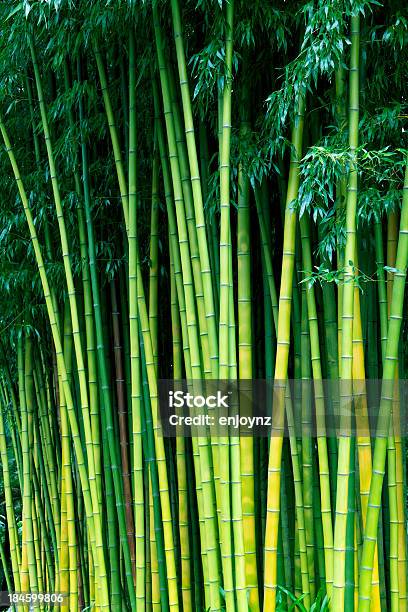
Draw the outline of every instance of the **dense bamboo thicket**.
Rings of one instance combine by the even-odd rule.
[[[276,611],[403,612],[408,610],[405,423],[401,398],[407,376],[408,154],[407,142],[408,8],[399,0],[254,0],[105,0],[4,0],[0,6],[0,520],[1,590],[26,593],[65,593],[62,610],[272,612]],[[167,438],[161,434],[158,385],[160,380],[301,381],[294,391],[267,395],[274,421],[270,437],[239,436],[236,429],[217,435]],[[326,430],[326,417],[335,399],[327,389],[339,380],[340,430]],[[385,427],[380,433],[369,413],[371,380],[377,381],[379,414]],[[352,399],[356,418],[342,409]],[[296,406],[301,406],[301,429],[296,427]]]

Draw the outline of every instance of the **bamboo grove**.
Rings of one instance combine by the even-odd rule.
[[[3,1],[0,6],[0,146],[0,546],[2,591],[67,594],[61,610],[284,611],[407,611],[406,448],[398,391],[407,378],[408,152],[407,144],[408,8],[398,0],[243,1],[239,0],[79,0]],[[162,380],[299,381],[303,421],[318,421],[317,436],[294,428],[290,398],[273,394],[274,432],[268,437],[213,435],[167,438],[160,433],[158,382]],[[326,384],[338,381],[349,391],[356,406],[356,435],[325,434]],[[366,412],[369,380],[379,383],[379,413],[386,424],[386,435],[378,435]],[[307,382],[315,388],[315,403],[308,401]]]

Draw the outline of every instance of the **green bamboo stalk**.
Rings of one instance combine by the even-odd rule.
[[[354,436],[352,437],[350,447],[350,468],[348,492],[348,509],[346,531],[346,556],[345,579],[345,593],[344,597],[345,609],[353,611],[355,602],[355,576],[358,575],[358,569],[355,557],[355,523],[356,519],[355,508],[356,504],[355,495],[356,491],[355,480],[355,451],[356,445]]]
[[[302,487],[301,462],[299,455],[295,429],[292,400],[289,387],[285,392],[285,402],[289,436],[290,448],[292,463],[294,488],[295,494],[296,516],[297,527],[296,532],[298,538],[299,548],[300,565],[301,587],[304,598],[304,604],[308,610],[311,604],[310,581],[307,553],[306,528]]]
[[[378,283],[378,302],[380,318],[381,347],[382,361],[385,359],[385,351],[387,339],[388,313],[386,288],[384,268],[384,253],[381,220],[376,217],[374,224],[375,246],[375,251],[377,267]]]
[[[160,586],[159,601],[155,602],[157,593],[154,594],[153,609],[162,607],[169,610],[169,586],[168,577],[166,573],[167,568],[165,548],[165,539],[163,519],[160,503],[160,485],[157,458],[155,450],[154,429],[154,425],[151,402],[149,395],[150,386],[148,380],[147,367],[143,337],[140,338],[141,376],[143,383],[143,426],[147,433],[147,445],[146,460],[149,467],[150,483],[152,495],[153,509],[152,525],[154,534],[154,542],[151,542],[156,551],[157,571]]]
[[[103,60],[98,41],[95,37],[92,42],[96,61],[97,68],[104,104],[109,130],[114,156],[115,164],[120,191],[125,223],[127,233],[128,232],[129,222],[129,214],[127,196],[127,187],[121,150],[118,133],[117,134],[116,116],[113,109],[109,93],[108,83],[105,66]]]
[[[80,383],[84,422],[88,423],[89,415],[89,409],[85,369],[79,327],[77,304],[75,294],[75,288],[71,266],[66,228],[64,220],[60,191],[57,175],[51,138],[38,63],[33,39],[30,37],[30,48],[41,115],[42,126],[45,138],[53,192],[60,234],[64,265],[68,290],[76,358],[78,363],[78,371]]]
[[[4,404],[0,410],[0,452],[2,467],[7,522],[10,544],[10,555],[14,586],[16,591],[20,591],[21,587],[20,578],[20,570],[21,558],[15,514],[10,479],[10,474],[7,450],[7,443],[4,426],[3,414]]]
[[[237,603],[237,609],[244,612],[249,610],[248,594],[247,590],[246,581],[245,551],[242,500],[241,454],[240,451],[240,438],[236,435],[232,435],[230,439],[231,484],[232,529],[233,539],[234,555],[235,591]],[[229,356],[230,361],[229,376],[231,380],[237,381],[236,345],[235,336],[235,321],[233,287],[232,278],[232,256],[230,256],[230,267],[229,274],[230,280],[229,303]]]
[[[205,211],[209,253],[210,257],[210,264],[212,276],[214,302],[215,308],[216,329],[218,328],[217,307],[219,304],[219,259],[217,217],[215,206],[212,210],[207,201],[208,195],[209,171],[209,146],[206,126],[204,122],[200,121],[199,131],[200,149],[200,166],[202,195]]]
[[[135,535],[132,501],[132,489],[130,475],[129,448],[127,414],[125,403],[125,390],[120,327],[117,292],[116,289],[115,279],[110,280],[111,295],[112,317],[112,326],[114,347],[115,367],[119,430],[120,440],[120,451],[122,467],[122,475],[126,518],[127,536],[129,546],[132,568],[132,574],[135,580],[136,570]]]
[[[181,555],[181,587],[183,606],[183,610],[187,612],[193,609],[191,581],[191,564],[190,543],[189,526],[188,495],[186,456],[186,448],[184,436],[178,435],[176,441],[176,456],[178,488],[178,500],[179,504],[178,519]],[[180,380],[182,376],[181,330],[179,313],[178,308],[177,293],[174,269],[174,265],[170,249],[170,268],[171,302],[172,332],[173,360],[173,374],[174,380]]]
[[[276,553],[280,498],[280,477],[282,446],[282,437],[284,410],[282,391],[279,387],[287,377],[290,336],[290,326],[296,230],[296,214],[291,204],[297,197],[299,185],[299,163],[302,153],[302,146],[304,111],[304,97],[300,92],[296,108],[296,115],[292,131],[292,150],[286,202],[284,230],[282,270],[279,303],[279,311],[275,376],[278,387],[279,403],[276,407],[276,420],[274,424],[278,430],[271,436],[269,452],[268,478],[267,516],[265,542],[265,555],[264,608],[273,610],[276,602]]]
[[[154,364],[149,326],[139,260],[137,260],[137,297],[140,319],[141,330],[146,351],[146,366],[149,385],[152,408],[153,425],[160,487],[160,497],[162,504],[162,518],[165,542],[165,546],[167,566],[167,577],[169,588],[170,598],[170,606],[178,606],[178,597],[176,585],[174,547],[172,532],[172,520],[170,510],[168,494],[168,480],[166,468],[163,441],[162,437],[158,433],[157,379]],[[128,195],[122,184],[119,183],[121,198],[125,219],[128,219]],[[122,163],[120,158],[117,163]]]
[[[47,474],[49,476],[53,501],[53,505],[54,521],[56,530],[57,542],[59,539],[59,525],[60,521],[59,512],[59,497],[56,483],[54,467],[55,463],[53,453],[53,447],[51,434],[47,417],[40,420],[44,424],[45,438],[47,442],[47,452],[46,457],[48,458],[47,467],[48,467]],[[36,163],[38,170],[41,168],[40,145],[38,134],[36,128],[36,122],[34,108],[33,98],[30,80],[26,71],[26,76],[25,83],[32,128]],[[47,257],[50,262],[54,260],[49,225],[46,218],[44,224],[44,235]],[[58,312],[58,301],[55,288],[51,285],[51,295],[55,311]],[[40,411],[46,410],[45,401]],[[58,557],[58,549],[56,551]]]
[[[104,408],[103,416],[106,420],[106,434],[111,464],[114,489],[116,501],[117,515],[119,527],[120,541],[124,558],[126,583],[129,596],[132,605],[136,605],[136,598],[132,572],[132,566],[129,545],[126,532],[126,518],[124,506],[122,485],[119,467],[118,453],[115,438],[111,400],[109,385],[109,380],[104,338],[98,275],[96,267],[96,260],[95,245],[90,206],[90,192],[87,150],[86,144],[82,138],[81,146],[83,175],[84,201],[88,237],[89,259],[94,311],[95,326],[97,347],[98,372],[100,378],[101,396]],[[79,106],[81,125],[84,119],[82,100]],[[78,79],[81,80],[81,74]]]
[[[68,418],[63,388],[61,388],[60,396],[61,400],[61,434],[63,450],[63,457],[62,464],[65,499],[67,530],[68,568],[69,604],[73,609],[77,609],[78,603],[77,557],[77,539],[75,525],[75,517],[73,487],[71,455]],[[67,375],[71,380],[72,374],[71,370],[72,364],[72,328],[70,316],[69,306],[66,302],[64,309],[64,357],[67,368]]]
[[[217,365],[218,357],[217,335],[215,321],[215,312],[209,252],[208,250],[201,184],[191,102],[185,56],[179,1],[172,0],[171,4],[176,51],[184,117],[184,121],[189,163],[196,224],[198,245],[202,278],[206,319],[208,331],[211,365],[211,369],[214,379],[219,374]]]
[[[38,522],[37,515],[37,511],[34,497],[31,506],[31,511],[33,527],[33,536],[35,555],[36,564],[37,580],[37,586],[39,591],[42,592],[44,591],[43,575],[43,568],[40,549],[41,535],[40,527]]]
[[[147,609],[156,610],[161,610],[161,596],[159,579],[160,581],[158,562],[158,557],[156,548],[156,540],[154,524],[154,511],[152,489],[149,477],[145,479],[149,481],[149,490],[148,494],[149,502],[149,521],[150,543],[151,571],[151,583],[152,587],[151,606]],[[163,590],[165,594],[167,598],[167,590],[165,584],[165,575],[164,578],[164,586]],[[164,564],[161,572],[163,573]]]
[[[150,258],[149,281],[149,325],[151,333],[154,356],[157,368],[158,342],[158,280],[159,266],[158,262],[159,254],[159,192],[159,171],[160,161],[158,148],[155,144],[153,158],[152,183],[151,208],[150,231]]]
[[[335,290],[332,282],[323,282],[322,291],[323,302],[324,336],[325,359],[327,362],[327,371],[326,376],[331,381],[337,381],[339,374],[339,365],[338,361],[339,355],[338,341],[337,314]],[[333,436],[329,436],[327,443],[327,448],[329,461],[330,479],[331,503],[331,508],[335,507],[336,499],[337,459],[337,439]],[[329,413],[334,415],[337,411],[338,405],[337,400],[329,395],[326,399]],[[330,260],[325,254],[321,254],[321,263],[328,269],[330,269]],[[323,239],[322,225],[318,224],[319,240]],[[342,290],[339,285],[339,301],[342,296]],[[331,580],[332,570],[329,575],[329,581]],[[341,203],[339,198],[338,202]]]
[[[70,423],[71,432],[76,454],[82,489],[91,538],[91,542],[95,544],[96,549],[94,551],[100,564],[100,568],[104,568],[103,545],[100,535],[101,531],[98,515],[95,516],[96,525],[94,530],[93,507],[97,501],[94,491],[89,482],[79,430],[70,386],[68,381],[62,349],[61,339],[57,320],[51,296],[49,284],[45,270],[44,263],[38,240],[37,234],[26,194],[10,141],[3,122],[0,117],[0,128],[19,192],[29,229],[47,308],[47,312],[50,323],[57,361],[63,383]],[[108,601],[107,592],[106,575],[103,571],[99,575],[101,587],[106,595],[104,601]]]
[[[70,305],[75,351],[81,398],[82,413],[88,450],[88,464],[90,475],[90,485],[93,492],[93,509],[96,523],[96,537],[100,538],[100,518],[97,500],[96,482],[94,478],[95,472],[92,439],[92,433],[90,423],[87,385],[79,324],[74,282],[72,273],[67,236],[62,207],[59,185],[57,177],[53,150],[38,64],[33,40],[31,36],[29,42],[32,61],[33,65],[41,115],[42,124],[46,145],[55,205],[57,213],[66,279]],[[103,578],[104,574],[102,558],[103,553],[100,553],[102,565],[101,569]],[[98,570],[99,568],[99,556],[98,558]]]
[[[231,1],[227,6],[226,21],[226,38],[225,42],[226,52],[225,67],[226,71],[224,87],[222,94],[222,119],[218,120],[221,127],[220,152],[220,204],[221,218],[220,241],[220,306],[219,329],[219,378],[228,379],[229,358],[228,349],[229,317],[229,289],[230,283],[229,272],[230,268],[229,263],[231,247],[230,216],[230,153],[231,119],[232,67],[233,39],[233,23],[234,5]]]
[[[194,284],[194,292],[196,300],[197,315],[200,338],[200,353],[204,377],[211,377],[212,368],[209,353],[208,329],[204,298],[203,281],[201,273],[200,258],[199,252],[192,191],[188,161],[188,157],[185,139],[182,128],[182,121],[175,89],[174,75],[168,62],[165,67],[168,73],[168,80],[170,91],[172,115],[174,126],[182,189],[186,217],[191,261]]]
[[[38,419],[34,413],[34,433],[36,441],[38,464],[38,468],[33,467],[33,482],[36,498],[36,504],[42,531],[42,538],[45,551],[46,563],[50,587],[55,589],[55,567],[58,571],[59,564],[58,553],[58,549],[55,532],[55,526],[52,519],[52,514],[48,491],[46,486],[41,489],[39,478],[37,472],[40,471],[40,474],[44,474],[42,459],[42,449],[37,441],[40,437],[38,425]],[[47,526],[45,508],[50,518]],[[54,568],[52,556],[52,549],[54,554],[55,566]],[[45,503],[41,500],[42,495],[45,499]],[[49,530],[51,533],[49,537]]]
[[[225,61],[225,70],[224,85],[222,93],[222,116],[219,120],[221,132],[219,155],[220,194],[220,296],[219,335],[219,378],[227,380],[229,377],[230,361],[232,357],[229,350],[230,318],[230,294],[231,290],[230,263],[232,249],[231,240],[230,211],[230,150],[231,128],[233,29],[234,4],[232,0],[226,6]],[[220,533],[223,575],[226,607],[232,612],[235,610],[233,572],[230,495],[230,475],[229,440],[227,436],[219,439],[218,449],[220,473]]]
[[[282,472],[281,503],[282,512],[281,513],[281,525],[284,563],[285,581],[284,583],[287,589],[292,592],[293,588],[292,571],[292,563],[290,547],[289,516],[287,489],[287,482],[286,478],[287,468],[285,460],[282,461]]]
[[[391,422],[387,445],[387,472],[389,503],[389,517],[390,539],[389,565],[390,569],[390,606],[391,610],[399,610],[399,596],[398,573],[398,517],[397,500],[396,477],[396,458],[395,439],[393,433],[393,426]]]
[[[21,422],[22,428],[21,432],[22,438],[23,466],[23,508],[22,512],[23,522],[23,543],[21,579],[21,587],[26,590],[36,592],[38,588],[38,578],[35,554],[32,507],[33,494],[32,487],[30,451],[33,444],[33,428],[32,424],[34,408],[34,396],[32,350],[32,340],[29,335],[24,336],[21,332],[18,345],[19,371],[19,392],[22,417]]]
[[[395,456],[396,470],[396,486],[398,534],[398,575],[399,603],[400,609],[404,609],[406,605],[407,579],[406,574],[406,537],[404,529],[405,517],[403,494],[403,466],[402,449],[400,433],[400,410],[399,401],[400,401],[398,388],[396,386],[392,412],[392,419],[394,427]],[[388,214],[387,237],[387,263],[392,269],[395,265],[397,245],[398,227],[398,211],[394,210]],[[393,273],[390,269],[387,273],[387,293],[388,309],[390,306],[394,277]],[[397,363],[395,375],[396,382],[399,377],[399,368]]]
[[[315,574],[314,541],[315,539],[313,517],[313,473],[312,468],[313,464],[312,441],[312,415],[311,406],[312,399],[310,386],[312,373],[311,362],[311,353],[310,348],[311,340],[309,332],[308,307],[306,294],[308,289],[303,284],[302,291],[302,311],[301,334],[301,378],[302,382],[301,395],[301,452],[300,463],[302,471],[301,480],[303,499],[303,508],[305,529],[307,561],[309,581],[310,598],[313,602],[315,595]]]
[[[8,591],[13,593],[13,588],[11,579],[7,563],[7,560],[4,548],[3,542],[0,542],[0,556],[2,564],[2,567],[6,582]]]
[[[249,198],[250,192],[249,178],[246,174],[241,162],[238,171],[238,205],[237,228],[237,258],[238,288],[237,292],[238,308],[239,373],[239,378],[246,381],[252,380],[252,326],[250,228]],[[259,601],[256,548],[254,483],[255,478],[254,469],[254,445],[251,437],[240,437],[240,447],[242,490],[242,504],[246,575],[246,585],[249,591],[249,605],[252,611],[259,610]],[[240,131],[243,140],[250,125],[246,116],[247,98],[244,92],[242,102],[242,115]]]
[[[406,274],[408,259],[408,166],[407,166],[404,179],[403,196],[396,263],[397,271],[394,276],[394,280],[390,312],[386,350],[383,372],[383,382],[379,418],[387,416],[389,421],[392,404],[395,371],[402,317]],[[367,612],[370,607],[370,596],[374,554],[381,503],[381,493],[385,467],[387,444],[387,437],[377,436],[374,447],[373,466],[373,474],[371,482],[363,547],[359,580],[359,612]],[[388,422],[385,418],[383,423]]]
[[[18,472],[20,487],[21,489],[22,479],[22,462],[21,439],[21,421],[18,409],[18,404],[12,376],[9,365],[9,361],[7,358],[6,351],[3,343],[0,338],[0,345],[5,363],[5,376],[7,384],[2,383],[1,387],[4,397],[3,399],[7,405],[11,402],[13,417],[16,424],[16,437],[15,456],[18,468]]]
[[[139,331],[137,301],[138,292],[137,265],[138,256],[137,233],[137,136],[136,115],[136,53],[134,33],[132,28],[129,35],[129,188],[128,192],[129,204],[129,231],[128,235],[129,251],[129,318],[132,413],[133,461],[133,483],[136,541],[136,558],[137,562],[136,573],[136,598],[137,610],[144,608],[145,588],[144,560],[145,556],[144,507],[143,466],[141,426],[140,367],[139,340]]]
[[[162,35],[157,13],[157,9],[154,2],[153,7],[153,15],[159,68],[165,118],[171,170],[173,185],[174,200],[176,212],[179,243],[186,304],[186,310],[189,332],[189,338],[192,373],[197,379],[201,378],[201,365],[195,313],[195,298],[192,290],[193,284],[193,279],[190,262],[190,253],[185,211],[178,154],[177,151],[176,134],[173,119],[169,82],[169,77],[164,57]]]
[[[164,184],[167,213],[168,213],[170,257],[173,263],[178,297],[182,331],[183,349],[185,368],[187,379],[192,379],[191,358],[189,344],[189,334],[187,325],[186,308],[184,285],[184,277],[182,273],[179,245],[177,235],[177,227],[171,183],[169,167],[165,146],[163,133],[161,123],[159,116],[159,108],[157,87],[154,79],[153,84],[153,88],[156,122],[156,131],[158,139]],[[201,537],[201,555],[203,560],[204,574],[208,577],[207,567],[203,509],[203,500],[199,461],[200,461],[197,440],[193,442],[195,448],[194,455],[195,466],[197,482],[197,494],[200,519],[199,518]]]
[[[56,544],[58,540],[58,536],[60,520],[59,511],[59,496],[57,486],[57,468],[56,455],[52,439],[49,422],[47,414],[47,400],[45,396],[43,387],[44,383],[44,379],[42,369],[40,366],[41,361],[36,360],[34,366],[34,381],[39,388],[38,415],[42,435],[44,455],[41,455],[40,464],[45,470],[45,463],[47,467],[45,480],[50,484],[45,490],[45,494],[52,500],[52,509],[51,513],[52,519],[52,523],[55,528],[54,535],[56,535]],[[48,487],[50,490],[50,496],[48,492]]]
[[[316,549],[318,577],[319,579],[319,589],[323,592],[327,591],[326,587],[325,566],[324,544],[324,540],[320,500],[319,477],[317,466],[317,455],[314,451],[313,470],[313,502],[314,524]]]
[[[346,93],[346,82],[345,69],[341,61],[335,73],[335,91],[336,97],[335,112],[339,129],[343,133],[347,126]],[[344,278],[344,267],[345,263],[344,254],[344,244],[339,244],[337,250],[337,269],[339,274],[338,293],[338,307],[337,311],[338,329],[338,340],[337,344],[339,353],[338,360],[339,373],[341,373],[342,362],[341,359],[343,314],[342,316],[343,302]],[[342,222],[343,212],[345,208],[347,193],[347,178],[345,170],[336,185],[336,211],[337,219]]]
[[[101,499],[101,464],[100,431],[98,395],[97,365],[96,356],[94,323],[92,299],[92,290],[90,278],[86,223],[83,205],[81,182],[79,171],[79,154],[78,145],[74,141],[74,166],[73,170],[75,189],[77,196],[77,209],[79,244],[80,248],[82,280],[84,303],[86,358],[89,392],[89,401],[95,468],[95,476],[99,499]],[[68,60],[64,61],[64,82],[66,91],[70,91],[70,81]],[[70,129],[74,134],[75,128],[75,121],[72,107],[68,107],[68,118]]]
[[[165,197],[169,229],[169,249],[171,262],[174,268],[174,272],[182,331],[183,353],[186,373],[191,374],[191,361],[187,328],[185,296],[181,266],[180,252],[177,235],[177,225],[175,213],[169,166],[162,127],[159,114],[159,109],[157,85],[156,81],[153,81],[153,88],[155,112],[155,123],[161,162]]]
[[[266,276],[269,289],[273,315],[275,331],[278,327],[278,301],[272,263],[271,252],[268,238],[267,227],[262,208],[260,188],[256,187],[254,191],[255,195],[255,200],[261,235],[261,241],[263,253],[263,259],[266,271]]]
[[[372,475],[372,457],[370,439],[368,434],[370,427],[367,408],[366,386],[364,382],[366,377],[364,358],[364,343],[362,335],[362,322],[360,302],[360,289],[355,284],[354,294],[353,347],[353,362],[352,366],[354,405],[356,420],[358,457],[359,467],[359,485],[361,504],[361,521],[363,530],[365,524],[369,489]],[[377,552],[374,563],[375,569],[373,580],[372,605],[374,609],[379,609],[380,603],[377,562]],[[354,546],[354,542],[349,541],[348,546],[348,553],[350,557],[350,565],[352,565],[351,550]],[[358,255],[356,252],[355,259],[356,269],[358,266]],[[353,509],[356,501],[350,499]],[[353,437],[351,444],[355,444]],[[352,529],[348,524],[347,529]]]
[[[344,415],[352,396],[350,382],[352,378],[354,285],[354,265],[356,253],[356,241],[357,167],[356,151],[358,144],[359,103],[359,59],[360,19],[358,14],[351,17],[351,54],[349,94],[349,145],[352,158],[348,180],[346,210],[346,238],[342,311],[341,372],[342,385],[340,401],[340,409]],[[350,463],[351,439],[348,432],[350,425],[347,419],[343,419],[341,426],[344,432],[339,441],[336,507],[336,515],[334,535],[333,606],[341,611],[344,607],[346,554],[345,548],[346,536],[349,469]]]
[[[328,596],[331,597],[333,570],[333,529],[331,515],[330,475],[327,444],[325,432],[325,400],[323,387],[317,310],[314,286],[307,283],[306,289],[307,311],[310,339],[312,369],[314,385],[314,391],[316,406],[316,425],[318,429],[317,444],[318,449],[321,502],[321,510],[323,525],[323,533],[325,553],[325,565],[326,587]],[[312,262],[310,228],[310,221],[305,212],[300,221],[302,248],[302,257],[304,272],[307,279],[312,272]]]
[[[173,186],[174,200],[176,211],[182,270],[185,292],[187,323],[189,338],[192,378],[201,379],[201,365],[195,313],[195,298],[192,290],[193,282],[191,271],[189,249],[186,226],[180,175],[180,170],[177,151],[174,124],[172,118],[170,92],[166,63],[164,58],[163,43],[156,2],[153,2],[153,18],[158,61],[166,126]],[[200,439],[199,448],[199,453],[202,472],[201,476],[206,490],[203,496],[206,512],[206,524],[208,531],[208,536],[211,542],[215,541],[216,531],[214,512],[214,494],[210,466],[209,447],[205,439]],[[212,573],[211,582],[212,595],[211,600],[215,610],[219,609],[220,601],[218,563],[217,551],[212,546],[209,554],[213,561],[207,564]]]

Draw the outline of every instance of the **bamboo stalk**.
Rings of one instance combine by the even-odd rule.
[[[276,390],[275,420],[274,425],[275,431],[271,436],[269,452],[267,512],[265,543],[265,556],[264,607],[273,610],[276,602],[276,559],[280,501],[280,477],[282,446],[282,437],[284,408],[281,385],[286,381],[288,368],[288,361],[290,338],[290,320],[295,247],[296,225],[296,214],[292,207],[292,203],[297,197],[299,185],[299,165],[302,149],[303,123],[304,117],[304,99],[301,93],[297,102],[296,115],[292,132],[292,142],[293,146],[290,165],[285,213],[283,248],[282,273],[279,300],[279,312],[277,338],[277,346],[275,372]]]
[[[352,160],[348,179],[346,209],[346,236],[342,314],[341,365],[341,384],[340,409],[342,414],[346,414],[347,406],[351,401],[352,359],[353,316],[354,308],[354,273],[356,245],[357,167],[356,150],[358,143],[359,102],[359,56],[360,22],[359,14],[351,17],[351,48],[349,98],[349,144]],[[351,449],[350,424],[347,419],[342,419],[338,453],[338,468],[336,506],[336,514],[334,536],[333,606],[341,611],[344,607],[346,558],[345,544],[346,538],[348,491],[350,457]]]
[[[137,163],[136,90],[136,54],[134,33],[131,28],[129,38],[129,187],[128,191],[129,207],[129,231],[128,235],[129,251],[129,321],[130,343],[131,386],[133,440],[133,479],[136,547],[135,551],[136,559],[136,598],[137,610],[144,608],[145,586],[144,564],[145,552],[143,467],[141,428],[140,366],[138,309],[137,304],[138,291],[137,266],[138,255],[137,234]]]
[[[384,362],[382,391],[379,417],[391,414],[396,361],[402,317],[404,290],[408,260],[408,167],[405,172],[400,226],[396,262],[397,271],[394,277],[386,349],[386,356]],[[381,492],[384,474],[387,444],[387,438],[377,436],[374,448],[373,463],[373,476],[371,481],[361,562],[361,569],[359,579],[359,612],[369,611],[371,585],[375,544],[378,526]],[[387,424],[387,418],[382,422]]]

